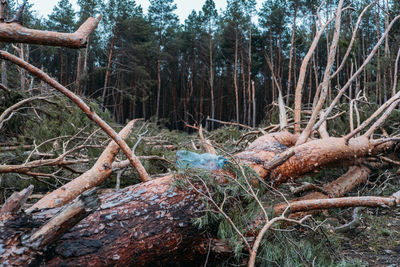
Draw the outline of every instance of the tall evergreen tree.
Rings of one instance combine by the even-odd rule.
[[[177,9],[176,5],[173,0],[150,0],[150,6],[148,10],[149,19],[153,26],[155,30],[155,35],[157,39],[158,45],[157,71],[157,87],[156,110],[155,116],[157,121],[159,119],[161,87],[161,70],[163,46],[165,41],[164,39],[166,34],[170,27],[176,26],[178,21],[178,17],[172,12]]]
[[[201,16],[208,35],[208,49],[209,59],[208,64],[209,80],[211,108],[211,118],[215,120],[215,108],[214,85],[214,57],[213,53],[214,49],[213,40],[213,36],[215,29],[216,20],[218,16],[214,1],[212,0],[206,0],[206,1],[202,8],[202,12]],[[212,122],[211,127],[213,130],[214,126],[214,122]]]
[[[65,32],[73,32],[76,26],[75,21],[75,12],[73,8],[71,3],[67,0],[60,0],[56,6],[54,7],[52,12],[49,16],[48,27],[54,31]],[[58,78],[61,84],[62,83],[68,84],[72,82],[72,77],[74,76],[69,75],[75,68],[75,53],[69,49],[63,48],[59,48],[59,58],[58,56],[59,64]],[[57,61],[57,59],[54,60]]]

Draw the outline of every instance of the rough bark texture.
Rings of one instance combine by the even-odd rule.
[[[86,218],[55,244],[54,253],[45,265],[50,266],[125,266],[159,265],[168,263],[173,264],[175,259],[180,262],[185,260],[185,254],[191,257],[195,256],[193,244],[198,244],[204,238],[199,230],[191,223],[193,218],[199,215],[203,205],[197,198],[196,194],[192,191],[182,190],[173,187],[174,177],[170,175],[146,183],[127,188],[117,193],[110,194],[101,198],[102,204],[100,209]],[[187,258],[186,260],[191,260],[194,258]]]
[[[207,253],[209,241],[192,223],[192,219],[200,215],[205,206],[196,193],[186,188],[181,189],[173,185],[175,180],[174,175],[168,175],[148,182],[129,187],[123,190],[101,197],[101,205],[99,209],[84,219],[67,233],[59,240],[53,244],[53,249],[49,249],[43,252],[45,257],[43,261],[47,266],[111,266],[176,265],[183,262],[192,260],[197,257]],[[328,139],[312,141],[301,146],[295,147],[295,155],[282,165],[272,171],[269,177],[281,182],[290,177],[295,178],[310,171],[336,162],[379,152],[366,138],[355,138],[347,146],[342,138],[328,138]],[[247,163],[260,174],[262,178],[266,178],[267,174],[263,168],[265,162],[296,143],[297,136],[287,132],[281,132],[260,137],[243,152],[237,154],[237,158],[243,163]],[[43,210],[32,214],[28,219],[33,222],[47,220],[55,214],[52,210]],[[394,197],[371,199],[360,199],[359,204],[368,205],[372,202],[395,205]],[[22,246],[22,254],[33,258],[30,249]],[[30,235],[30,231],[21,232],[14,242],[18,244],[19,236]],[[325,208],[336,204],[331,201],[325,201]],[[210,174],[218,176],[219,172],[215,171]],[[354,205],[344,200],[345,205]],[[38,254],[36,259],[40,260]]]

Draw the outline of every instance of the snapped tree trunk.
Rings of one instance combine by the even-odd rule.
[[[35,254],[30,248],[17,257],[19,265],[25,258],[25,263],[37,261],[48,266],[59,266],[63,265],[74,266],[133,266],[173,264],[190,261],[207,254],[210,241],[192,222],[193,218],[200,215],[205,206],[196,193],[189,188],[183,188],[175,185],[176,179],[188,179],[170,174],[151,181],[126,188],[121,191],[102,196],[100,208],[93,212],[52,245],[55,249],[40,251]],[[320,168],[343,162],[353,163],[355,159],[377,154],[390,147],[390,143],[383,145],[378,145],[364,137],[360,137],[350,140],[349,144],[342,138],[330,138],[312,141],[294,148],[298,136],[287,132],[280,132],[262,136],[248,146],[245,151],[238,153],[235,157],[242,163],[246,163],[264,179],[272,181],[277,185],[289,178],[297,178],[302,175]],[[264,168],[264,163],[276,157],[277,154],[290,147],[294,149],[294,154],[283,164],[270,172]],[[54,215],[57,209],[34,212],[22,219],[41,225]],[[20,227],[25,227],[21,238],[30,238],[31,233],[26,229],[26,224],[6,225],[8,230],[18,231]],[[209,173],[216,178],[223,174],[219,171],[214,171]],[[6,247],[7,251],[14,251],[10,248]],[[5,245],[5,240],[0,240]],[[44,258],[38,255],[43,254]]]

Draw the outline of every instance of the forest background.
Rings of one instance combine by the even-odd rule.
[[[69,0],[61,0],[47,19],[34,16],[29,3],[24,14],[24,25],[31,28],[68,32],[72,32],[90,16],[102,13],[103,18],[99,28],[91,37],[87,48],[78,50],[21,44],[24,59],[42,68],[61,83],[80,95],[94,99],[110,111],[115,120],[122,123],[127,119],[142,118],[161,122],[171,129],[184,129],[185,124],[206,123],[207,118],[236,122],[252,126],[269,119],[269,111],[277,99],[278,91],[265,58],[266,54],[271,60],[272,68],[279,84],[283,91],[286,106],[292,106],[300,64],[314,37],[319,1],[265,1],[259,11],[254,0],[229,0],[226,9],[218,13],[212,0],[206,0],[200,12],[193,11],[182,25],[173,11],[177,8],[172,0],[152,0],[147,15],[132,1],[124,0],[103,2],[98,0],[78,1],[79,11],[75,12]],[[331,82],[328,96],[329,100],[351,75],[351,71],[361,64],[387,26],[388,21],[399,12],[400,4],[396,1],[378,1],[377,5],[369,9],[362,19],[359,32],[349,59],[344,66],[344,71]],[[392,69],[399,42],[398,38],[399,25],[397,21],[385,43],[349,92],[350,99],[359,91],[371,97],[370,101],[380,104],[392,95],[393,73]],[[322,77],[327,58],[327,51],[334,25],[330,24],[321,39],[308,67],[303,102],[307,108],[312,102],[318,82]],[[357,15],[370,1],[350,1],[355,12],[347,12],[343,19],[337,57],[342,58],[348,47]],[[26,73],[21,74],[7,63],[2,63],[2,83],[8,87],[28,88],[33,80]],[[331,14],[335,7],[334,1],[326,1],[324,13]],[[216,123],[208,122],[207,129],[215,128]],[[10,1],[10,7],[17,6]],[[258,14],[258,20],[253,19]]]

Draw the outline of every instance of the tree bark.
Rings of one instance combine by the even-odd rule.
[[[212,37],[211,26],[209,26],[209,82],[210,86],[211,106],[211,118],[214,119],[215,119],[215,109],[214,90],[214,77],[213,60],[213,56]],[[211,122],[211,128],[213,131],[214,127],[214,122]]]
[[[103,108],[105,109],[107,102],[106,100],[107,96],[107,90],[109,78],[111,70],[111,66],[113,53],[114,49],[114,45],[116,37],[116,29],[114,29],[113,34],[113,36],[111,42],[108,56],[107,67],[105,76],[103,92],[102,96],[103,104]]]
[[[292,63],[294,46],[295,36],[296,23],[298,8],[298,3],[296,0],[295,5],[294,15],[292,29],[291,42],[291,46],[289,56],[289,64],[288,77],[286,102],[286,106],[289,106],[289,102],[292,83]]]
[[[239,98],[238,91],[237,76],[237,72],[238,54],[238,31],[237,27],[239,26],[236,26],[235,31],[235,41],[234,60],[235,60],[234,65],[234,71],[233,76],[234,84],[235,96],[235,100],[236,106],[235,104],[236,110],[236,122],[239,123]]]
[[[159,117],[160,103],[161,85],[161,48],[162,40],[161,31],[160,34],[160,38],[158,47],[158,51],[157,68],[157,90],[156,109],[156,124],[158,121]]]
[[[74,266],[125,266],[130,265],[139,266],[162,265],[182,263],[186,260],[190,261],[207,253],[209,241],[196,226],[192,225],[192,219],[201,214],[205,206],[196,193],[192,189],[174,186],[176,179],[185,179],[185,177],[177,177],[173,173],[165,176],[112,193],[101,197],[101,206],[53,244],[54,249],[37,252],[36,258],[32,249],[21,252],[31,260],[40,260],[47,266],[59,266],[63,265]],[[244,151],[235,156],[242,163],[246,163],[259,174],[262,179],[270,179],[278,184],[288,177],[296,178],[308,172],[340,162],[371,154],[381,153],[383,148],[363,137],[352,139],[347,146],[343,138],[331,138],[312,141],[294,148],[298,136],[287,132],[280,132],[262,136],[255,141]],[[275,157],[290,146],[295,149],[295,154],[284,164],[273,170],[269,175],[263,167],[265,162]],[[57,209],[40,211],[31,213],[30,222],[47,221],[56,213]],[[393,198],[358,199],[358,204],[369,206],[382,203],[393,205],[397,203]],[[227,174],[220,171],[214,171],[209,174],[217,178]],[[21,225],[15,224],[6,226],[8,230],[12,229],[17,230]],[[325,207],[335,205],[336,201],[325,201]],[[30,238],[30,232],[25,229],[22,233],[23,237]],[[340,203],[352,206],[353,202],[345,199]],[[43,253],[43,258],[39,257],[39,253]],[[24,258],[19,255],[19,261]]]

